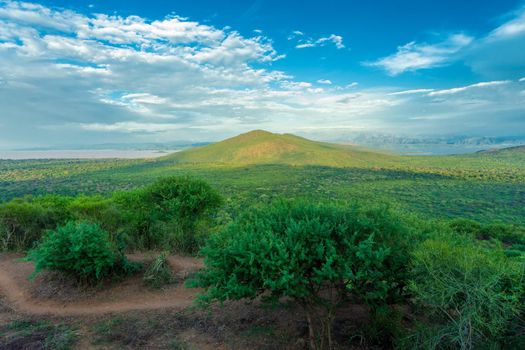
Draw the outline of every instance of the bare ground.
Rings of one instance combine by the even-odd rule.
[[[33,271],[33,263],[20,261],[21,255],[5,254],[0,259],[0,290],[6,298],[9,305],[18,312],[27,314],[63,316],[110,313],[149,309],[183,309],[190,306],[197,291],[186,288],[180,283],[161,290],[152,290],[144,286],[139,275],[125,280],[120,283],[104,287],[95,291],[91,290],[82,295],[82,293],[78,294],[71,300],[64,300],[64,296],[57,291],[46,298],[39,298],[34,296],[43,294],[42,289],[48,288],[49,280],[43,277],[30,281],[29,277]],[[183,276],[199,268],[203,263],[198,259],[187,257],[174,256],[170,258],[170,262],[176,275]],[[132,256],[132,260],[140,260],[139,256]]]
[[[230,302],[222,306],[216,306],[209,310],[195,309],[191,304],[198,290],[184,288],[182,280],[203,266],[200,259],[177,256],[171,256],[169,261],[179,282],[159,290],[153,290],[143,285],[141,274],[117,283],[89,290],[83,289],[51,276],[42,275],[31,282],[27,279],[33,270],[32,263],[20,261],[21,255],[5,254],[0,256],[0,349],[13,350],[17,349],[32,350],[49,348],[49,340],[60,342],[73,334],[74,345],[62,349],[291,349],[307,349],[307,327],[302,310],[292,305],[283,305],[270,309],[262,309],[260,303]],[[367,321],[366,310],[356,305],[347,310],[342,310],[334,330],[339,349],[361,349],[366,348],[360,341],[360,329]],[[135,261],[147,261],[152,258],[152,254],[136,254],[128,257]],[[13,328],[13,324],[24,329]]]

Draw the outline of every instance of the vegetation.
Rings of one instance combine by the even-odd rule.
[[[168,254],[165,252],[158,256],[151,264],[147,269],[144,275],[143,279],[145,284],[150,287],[158,289],[173,282],[174,278],[173,273],[168,261]]]
[[[232,224],[220,235],[215,236],[203,250],[206,260],[206,269],[197,276],[194,285],[207,288],[201,300],[208,302],[261,297],[275,302],[283,297],[291,298],[304,308],[309,325],[310,347],[316,349],[333,349],[332,326],[336,310],[351,301],[362,301],[374,311],[402,295],[407,276],[406,271],[409,243],[412,239],[409,228],[386,208],[368,209],[357,206],[313,205],[299,202],[291,204],[283,203],[256,211]]]
[[[112,197],[121,211],[124,224],[124,231],[127,235],[132,248],[145,249],[174,249],[178,251],[191,254],[196,252],[204,240],[206,233],[206,220],[209,220],[222,203],[222,197],[204,181],[194,180],[187,177],[169,177],[160,179],[154,183],[139,190],[117,193]]]
[[[47,233],[38,246],[29,252],[28,259],[35,263],[35,274],[43,270],[59,271],[84,283],[94,284],[108,278],[113,278],[129,274],[137,270],[138,266],[127,261],[122,251],[118,250],[115,244],[110,241],[108,233],[101,229],[99,225],[86,222],[77,223],[69,222],[67,224]]]
[[[132,249],[167,249],[190,254],[196,252],[202,244],[209,230],[209,223],[222,203],[222,198],[213,188],[204,181],[191,179],[187,177],[168,177],[159,179],[150,185],[134,190],[117,192],[108,197],[80,195],[76,197],[53,195],[17,198],[5,203],[0,204],[0,241],[2,250],[26,250],[31,248],[46,232],[70,221],[89,221],[97,224],[108,233],[110,241],[116,244],[122,249],[126,247]]]
[[[516,319],[524,305],[520,304],[523,293],[523,266],[506,258],[501,249],[488,249],[457,238],[436,237],[422,243],[414,253],[412,263],[413,268],[410,288],[417,303],[422,309],[430,325],[419,329],[414,337],[416,348],[434,349],[439,348],[470,349],[508,347],[503,345],[509,337],[506,331],[512,328],[510,323]]]
[[[357,198],[378,203],[389,202],[404,209],[437,218],[465,218],[486,223],[498,221],[525,225],[525,148],[517,148],[501,151],[449,156],[399,156],[373,152],[354,147],[319,143],[289,135],[279,135],[263,132],[254,132],[215,144],[185,151],[154,160],[134,161],[123,160],[71,161],[0,161],[0,199],[8,200],[30,194],[37,196],[52,193],[74,196],[81,194],[110,196],[114,191],[126,191],[150,184],[159,178],[169,176],[188,176],[204,180],[220,191],[226,198],[223,218],[227,219],[240,215],[243,209],[261,201],[268,202],[277,197],[297,198],[314,196],[322,200]],[[252,149],[261,149],[261,155]]]
[[[37,270],[55,270],[89,284],[124,275],[136,268],[124,258],[127,251],[163,251],[146,270],[143,283],[156,289],[174,281],[167,258],[169,253],[196,254],[201,250],[207,266],[191,282],[206,289],[200,299],[204,304],[232,300],[261,300],[283,308],[281,302],[290,300],[304,311],[309,325],[306,335],[312,348],[332,348],[360,337],[360,344],[383,347],[438,349],[524,348],[525,310],[524,272],[525,256],[525,147],[444,157],[406,157],[374,152],[360,148],[309,141],[300,137],[256,131],[225,141],[152,160],[84,160],[0,161],[0,250],[5,251],[27,251]],[[145,327],[140,319],[130,335],[127,323],[108,323],[99,330],[105,343],[123,337],[125,346],[144,346],[155,337],[155,327]],[[357,305],[367,311],[366,322],[342,333],[336,311]],[[268,329],[267,323],[252,323],[253,329]],[[209,327],[225,323],[203,318]],[[281,345],[286,336],[279,334]]]
[[[0,206],[0,236],[1,248],[4,250],[23,250],[31,247],[43,234],[46,230],[54,228],[68,219],[69,215],[66,209],[68,200],[60,196],[45,196],[37,198],[27,197],[13,200]]]
[[[195,148],[174,154],[165,158],[185,163],[205,163],[209,164],[216,163],[241,165],[252,164],[264,164],[317,165],[342,167],[387,164],[393,163],[398,157],[387,154],[375,152],[355,147],[312,141],[304,138],[289,134],[280,135],[260,130],[256,130],[226,140],[218,143]]]
[[[6,325],[0,327],[0,332],[3,336],[0,340],[0,347],[3,349],[30,349],[68,350],[73,349],[78,338],[78,333],[70,327],[64,324],[55,324],[48,321],[44,321],[40,320],[36,321],[23,319],[25,320],[16,320],[11,322]]]

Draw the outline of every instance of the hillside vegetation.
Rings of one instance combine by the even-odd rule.
[[[218,188],[227,200],[226,217],[236,216],[239,210],[255,203],[268,202],[279,196],[293,198],[314,196],[319,199],[342,200],[357,198],[380,203],[390,202],[405,209],[433,217],[464,217],[485,222],[500,221],[525,225],[525,146],[468,154],[444,156],[401,156],[376,152],[353,146],[339,145],[312,141],[289,134],[282,135],[261,131],[253,131],[221,142],[176,153],[155,160],[42,160],[0,161],[0,202],[26,195],[41,195],[51,193],[70,195],[98,193],[107,196],[113,191],[131,189],[152,183],[160,177],[173,175],[198,177]]]
[[[277,164],[300,165],[317,165],[341,167],[349,167],[393,164],[399,157],[384,153],[375,152],[357,147],[313,141],[290,134],[276,134],[261,130],[255,130],[217,143],[180,152],[166,157],[184,163],[217,163],[243,165],[250,164]]]

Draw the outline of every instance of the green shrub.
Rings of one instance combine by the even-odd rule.
[[[410,231],[396,215],[386,208],[369,209],[356,206],[314,205],[301,202],[291,203],[281,203],[253,211],[230,225],[220,235],[214,235],[203,249],[206,268],[198,274],[189,285],[203,287],[207,290],[199,297],[201,302],[250,299],[262,296],[264,300],[273,302],[282,297],[290,298],[303,307],[309,324],[311,346],[317,348],[332,348],[331,331],[335,310],[350,300],[364,302],[375,310],[400,296],[404,290],[411,237]]]
[[[120,231],[123,224],[122,214],[117,206],[111,198],[107,198],[100,196],[90,196],[80,195],[71,200],[68,209],[71,213],[72,217],[78,221],[87,221],[97,223],[110,234],[110,238],[114,241],[113,235]]]
[[[157,257],[147,269],[144,275],[143,280],[146,285],[153,288],[160,288],[164,286],[173,282],[174,278],[171,267],[168,261],[168,253],[162,253]]]
[[[114,195],[114,200],[119,206],[123,214],[123,219],[126,224],[125,230],[132,248],[147,249],[174,249],[180,252],[189,253],[195,253],[199,249],[207,235],[208,222],[222,202],[220,195],[205,182],[185,177],[169,177],[160,179],[154,183],[141,189],[127,192],[121,192]]]
[[[450,228],[456,233],[465,236],[470,237],[476,239],[478,238],[479,233],[483,226],[478,222],[466,219],[454,219],[449,224]]]
[[[14,199],[9,202],[0,204],[0,250],[15,250],[19,251],[31,248],[43,235],[47,230],[56,228],[57,225],[66,222],[70,217],[67,207],[69,201],[68,197],[53,195],[37,197],[28,196],[23,198]]]
[[[483,224],[471,220],[463,219],[458,219],[450,221],[449,225],[453,232],[480,240],[496,240],[506,245],[517,244],[525,244],[525,228],[519,226],[501,223]]]
[[[59,271],[74,278],[83,283],[93,284],[107,278],[119,276],[132,272],[138,268],[134,265],[129,263],[124,256],[110,240],[107,232],[101,229],[99,225],[86,222],[77,223],[69,222],[67,224],[47,233],[38,246],[29,252],[28,257],[35,265],[35,274],[43,270]]]
[[[466,349],[482,348],[497,345],[512,320],[518,314],[523,284],[523,275],[522,266],[507,259],[500,248],[487,249],[468,240],[442,237],[428,240],[414,251],[412,265],[413,279],[410,285],[416,304],[422,308],[426,322],[424,327],[420,327],[412,337],[414,347],[428,349],[443,348]]]

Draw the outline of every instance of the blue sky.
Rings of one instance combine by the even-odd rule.
[[[297,133],[319,139],[340,138],[353,133],[377,133],[409,136],[426,135],[525,136],[525,3],[521,1],[223,1],[42,1],[30,3],[0,0],[0,148],[119,142],[211,141],[254,129]]]

